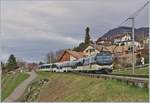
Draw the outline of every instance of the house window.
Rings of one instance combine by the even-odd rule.
[[[130,47],[129,46],[128,51],[132,51],[132,47]]]
[[[126,43],[121,43],[121,46],[124,46],[125,44]]]
[[[95,52],[95,49],[91,49],[91,52]]]

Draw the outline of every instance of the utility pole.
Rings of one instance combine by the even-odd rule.
[[[135,53],[134,55],[135,49],[135,45],[134,47],[135,42],[134,44],[135,40],[134,38],[135,36],[135,18],[134,17],[130,17],[132,18],[128,18],[132,20],[132,74],[134,74],[135,70]]]
[[[134,32],[135,28],[135,18],[133,16],[132,21],[132,37],[133,49],[132,53],[133,65],[133,69],[132,73],[134,74],[135,68],[135,54],[134,53],[135,49],[134,46],[135,48],[134,44],[135,40],[134,41],[135,34],[135,30]]]
[[[135,33],[134,29],[135,31],[135,17],[139,15],[138,14],[149,4],[149,1],[145,3],[141,8],[136,11],[133,15],[129,16],[129,18],[125,19],[119,26],[119,27],[123,24],[130,19],[131,21],[132,19],[132,72],[134,75],[135,65],[135,59],[136,61],[134,53],[135,49],[135,45],[134,47],[135,41],[134,39]]]
[[[91,57],[89,61],[90,63],[89,67],[90,65],[90,70],[92,68],[91,61]],[[90,49],[90,57],[91,55],[92,49]]]

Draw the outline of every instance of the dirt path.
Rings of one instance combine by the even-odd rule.
[[[20,84],[16,87],[16,89],[3,101],[6,102],[14,102],[18,99],[19,99],[20,96],[23,95],[24,92],[26,88],[30,83],[32,81],[37,77],[37,75],[33,70],[32,72],[28,72],[28,74],[31,76],[25,80]]]

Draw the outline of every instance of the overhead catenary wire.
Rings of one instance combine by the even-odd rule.
[[[118,27],[119,27],[126,22],[131,19],[137,17],[135,16],[139,16],[138,15],[149,3],[149,1],[147,1],[144,5],[132,14],[126,19],[117,26]]]
[[[149,1],[147,1],[144,5],[135,12],[130,16],[129,17],[128,19],[138,16],[138,15],[149,3]]]
[[[115,26],[115,28],[119,28],[120,27],[129,20],[130,20],[136,17],[137,15],[138,17],[138,15],[149,3],[149,1],[147,1],[144,5],[132,14],[129,16],[123,21],[118,25]],[[114,29],[114,28],[113,27],[113,29]]]

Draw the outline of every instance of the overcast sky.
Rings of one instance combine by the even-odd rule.
[[[75,0],[66,0],[61,1],[43,0],[1,0],[1,38],[0,36],[1,44],[1,57],[0,59],[6,61],[11,53],[12,54],[25,60],[30,61],[40,61],[44,60],[45,54],[50,51],[56,51],[60,49],[68,48],[72,48],[78,45],[79,42],[83,41],[85,34],[85,29],[88,25],[91,29],[90,32],[91,38],[94,40],[101,36],[109,30],[114,28],[120,24],[124,20],[138,9],[149,0]],[[144,27],[148,26],[148,7],[146,7],[139,15],[136,19],[136,27]],[[130,26],[130,23],[125,23],[129,26]]]

